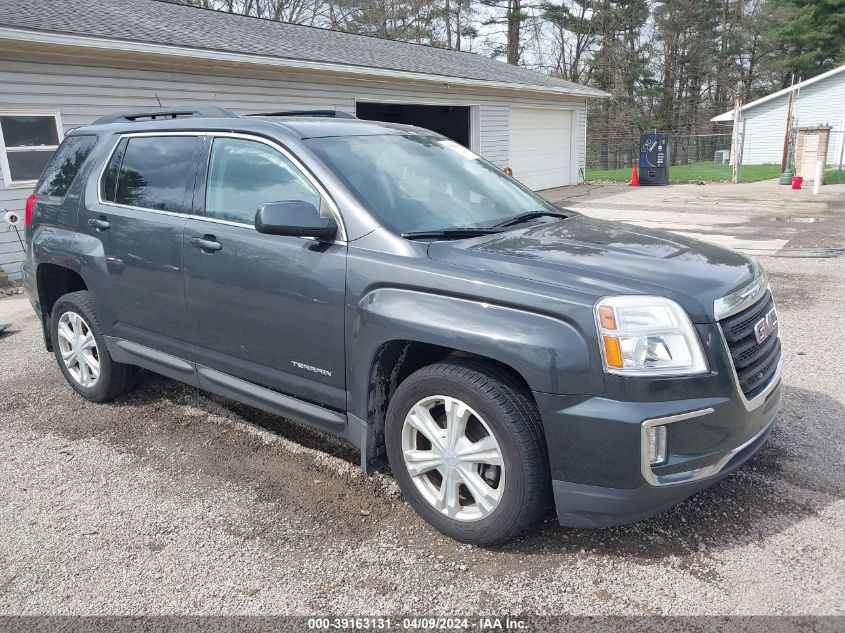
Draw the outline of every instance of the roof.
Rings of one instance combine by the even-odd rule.
[[[835,68],[809,79],[800,82],[776,92],[745,104],[741,108],[742,113],[757,106],[772,100],[786,95],[795,90],[806,87],[829,78],[840,73],[845,72],[845,65]],[[718,122],[733,121],[733,110],[726,112],[711,118],[711,121]]]
[[[7,39],[159,54],[327,71],[453,83],[467,85],[529,90],[586,97],[608,97],[603,91],[504,63],[476,54],[231,14],[157,0],[76,0],[67,3],[50,0],[0,0],[0,40]]]

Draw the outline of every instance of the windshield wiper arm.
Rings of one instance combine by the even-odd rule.
[[[407,232],[403,232],[401,236],[408,239],[423,238],[465,238],[481,236],[499,232],[499,228],[485,227],[454,227],[432,230]]]
[[[549,211],[534,211],[532,212],[523,213],[493,225],[491,228],[495,228],[499,229],[516,225],[534,219],[542,217],[552,217],[565,218],[570,217],[566,214],[561,212]]]

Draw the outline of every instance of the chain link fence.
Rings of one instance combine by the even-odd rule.
[[[631,168],[638,159],[641,141],[639,135],[628,137],[596,138],[587,137],[587,171],[600,171],[612,169]],[[717,152],[723,152],[725,160],[729,159],[731,144],[731,133],[699,135],[678,135],[673,133],[670,137],[670,165],[684,165],[692,163],[713,161]]]
[[[696,135],[670,133],[669,150],[669,182],[731,182],[733,173],[732,158],[732,132]],[[638,162],[641,140],[639,135],[607,137],[587,136],[585,181],[627,182],[630,178],[634,163]],[[740,134],[739,141],[743,148],[741,163],[738,167],[740,183],[777,178],[781,175],[780,159],[763,162],[758,146],[759,142],[748,134]],[[845,183],[845,129],[832,129],[829,136],[824,180],[825,184]],[[792,163],[797,129],[793,133],[790,145],[790,163]]]
[[[731,180],[731,132],[697,135],[672,133],[670,137],[669,152],[670,178],[672,182]],[[588,136],[586,158],[586,180],[591,181],[597,180],[626,181],[630,178],[634,163],[638,161],[641,141],[639,135],[635,136],[602,138]]]

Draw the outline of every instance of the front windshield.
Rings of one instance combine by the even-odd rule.
[[[458,227],[488,227],[521,214],[556,210],[536,194],[516,183],[494,166],[453,141],[426,135],[389,135],[314,138],[306,141],[309,147],[339,176],[365,206],[371,210],[388,227],[399,234]]]

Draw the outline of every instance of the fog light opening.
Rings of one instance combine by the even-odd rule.
[[[664,424],[657,426],[653,426],[647,429],[646,435],[648,446],[649,463],[653,466],[661,464],[665,462],[667,457],[667,428]]]

